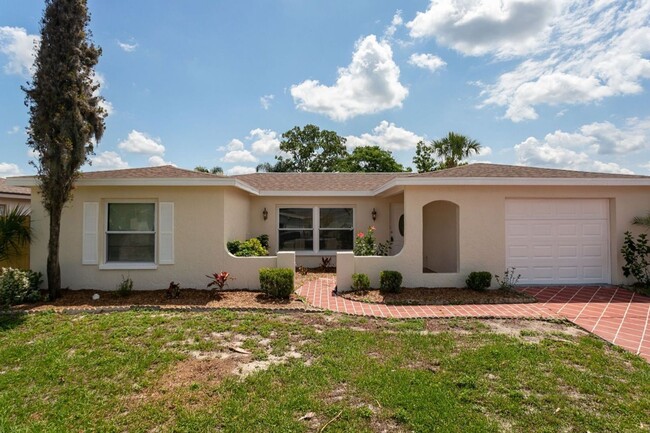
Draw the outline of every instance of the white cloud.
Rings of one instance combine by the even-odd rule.
[[[19,132],[20,131],[20,127],[18,126],[13,126],[8,132],[7,130],[7,134],[12,135],[13,135]]]
[[[122,159],[118,153],[111,151],[105,151],[91,157],[92,165],[88,169],[88,171],[97,170],[106,170],[123,169],[129,167],[128,163]]]
[[[384,38],[389,38],[389,39],[393,37],[399,26],[403,25],[402,11],[401,10],[397,10],[394,15],[391,21],[391,23],[386,29],[384,34]]]
[[[517,158],[519,164],[592,171],[598,171],[618,173],[633,173],[628,169],[624,168],[617,161],[603,161],[602,158],[611,159],[618,155],[623,155],[627,156],[634,152],[650,149],[650,118],[641,119],[635,118],[629,118],[621,128],[609,122],[597,122],[583,125],[574,132],[567,132],[560,130],[547,134],[542,141],[534,137],[530,137],[514,147]]]
[[[4,66],[4,70],[6,74],[12,74],[21,75],[27,77],[31,75],[35,59],[36,47],[40,38],[38,35],[29,35],[24,28],[4,26],[0,28],[0,53],[7,55],[8,61]]]
[[[28,149],[26,153],[29,158],[39,158],[40,156],[40,152],[30,148],[31,149]]]
[[[21,175],[22,173],[20,169],[16,164],[12,163],[8,163],[0,162],[0,177],[4,178],[4,177]]]
[[[515,122],[538,118],[535,107],[541,105],[555,106],[569,104],[582,104],[595,102],[617,95],[637,94],[643,91],[642,80],[650,77],[650,27],[647,20],[650,15],[650,2],[619,2],[575,0],[567,0],[561,3],[560,13],[553,18],[550,27],[553,31],[539,36],[538,51],[511,70],[501,75],[494,84],[483,86],[483,105],[494,105],[506,108],[505,117]]]
[[[275,97],[273,94],[268,94],[270,95],[265,95],[261,97],[260,98],[260,103],[262,107],[264,110],[268,110],[270,108],[271,104],[271,103]]]
[[[415,53],[410,56],[409,60],[409,64],[413,65],[420,68],[427,69],[433,72],[447,65],[441,58],[432,54],[424,53]]]
[[[414,149],[418,141],[423,140],[423,137],[405,129],[398,127],[394,124],[384,120],[377,126],[373,129],[372,133],[365,133],[360,136],[347,136],[346,147],[351,148],[362,146],[377,146],[387,150],[396,151],[410,149]]]
[[[171,162],[165,161],[162,156],[156,155],[154,155],[148,158],[148,162],[149,166],[155,167],[156,166],[161,166],[168,165],[177,166]]]
[[[244,174],[255,173],[256,171],[256,167],[240,166],[238,165],[226,170],[226,174],[229,175],[239,175]]]
[[[251,130],[248,138],[254,140],[251,146],[253,153],[258,154],[275,154],[279,152],[280,141],[277,137],[277,133],[269,129],[264,129],[256,128],[258,129]]]
[[[237,139],[232,139],[228,144],[227,146],[223,147],[219,147],[218,150],[225,151],[223,150],[232,151],[243,150],[244,148],[244,144],[241,140]]]
[[[166,148],[161,144],[159,139],[152,138],[142,132],[133,129],[128,135],[127,139],[118,144],[118,148],[127,152],[132,153],[163,156]]]
[[[120,48],[124,51],[129,53],[133,52],[137,49],[138,45],[137,43],[125,43],[118,40],[117,43]]]
[[[106,80],[103,74],[99,72],[95,71],[92,77],[93,83],[101,86],[94,92],[94,96],[100,96],[101,89],[106,87]],[[105,99],[98,104],[105,110],[107,116],[112,115],[115,111],[113,105]]]
[[[426,12],[418,12],[415,18],[406,24],[413,38],[435,37],[438,44],[448,46],[466,55],[480,55],[492,53],[502,57],[533,52],[551,31],[550,24],[551,20],[559,11],[558,4],[562,1],[556,0],[505,0],[499,1],[477,0],[432,0]]]
[[[229,163],[242,162],[253,162],[253,163],[257,162],[257,158],[251,154],[251,152],[247,150],[234,150],[227,152],[221,160],[221,161]]]
[[[338,78],[333,86],[322,85],[318,80],[307,80],[291,87],[291,94],[297,107],[304,111],[323,114],[336,121],[344,121],[359,115],[375,113],[389,109],[402,106],[402,101],[408,96],[408,89],[401,84],[399,80],[400,70],[393,60],[392,50],[387,41],[378,41],[374,34],[357,41],[351,64],[338,70]]]

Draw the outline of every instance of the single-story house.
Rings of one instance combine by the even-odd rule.
[[[15,207],[21,207],[26,210],[29,210],[31,199],[31,192],[30,188],[8,185],[4,178],[0,178],[0,216],[5,214]]]
[[[625,231],[631,229],[631,220],[650,211],[650,176],[596,173],[490,164],[473,164],[429,173],[257,173],[234,176],[213,175],[167,166],[84,173],[76,184],[73,201],[66,206],[62,218],[60,257],[63,287],[111,290],[128,274],[138,289],[165,289],[170,281],[180,282],[184,287],[205,288],[207,273],[229,271],[236,279],[230,283],[230,288],[257,288],[259,267],[317,266],[325,255],[335,257],[339,290],[349,290],[352,272],[367,273],[376,287],[381,269],[400,270],[405,287],[462,287],[469,272],[484,270],[500,275],[510,266],[522,275],[520,284],[623,284],[621,248]],[[10,185],[32,187],[32,224],[35,234],[31,257],[31,268],[45,273],[48,235],[48,217],[42,206],[35,177],[16,177],[9,180]],[[351,252],[355,236],[374,225],[378,242],[394,239],[390,257],[355,257]],[[228,241],[245,239],[267,233],[270,240],[270,257],[236,258],[225,249]]]

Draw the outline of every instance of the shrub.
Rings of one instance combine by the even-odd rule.
[[[623,247],[620,249],[626,263],[622,268],[625,278],[631,276],[636,279],[636,283],[646,288],[650,287],[650,278],[648,256],[650,253],[650,247],[648,244],[647,234],[642,233],[635,240],[631,232],[626,231],[624,237]]]
[[[124,278],[124,276],[122,276],[122,282],[118,284],[116,291],[121,296],[128,296],[131,292],[133,288],[133,281],[130,277]]]
[[[260,242],[263,248],[267,250],[269,249],[269,235],[267,234],[263,234],[258,236],[257,237],[257,238]]]
[[[392,239],[387,241],[384,243],[377,243],[374,234],[376,227],[372,226],[368,228],[367,233],[359,232],[354,241],[353,253],[357,256],[371,256],[375,255],[384,256],[388,256],[392,247]]]
[[[359,273],[354,273],[352,276],[352,289],[358,291],[367,291],[370,287],[370,282],[369,278],[367,274]]]
[[[223,271],[219,273],[214,273],[211,275],[207,275],[205,276],[211,280],[207,285],[208,288],[215,286],[213,290],[223,290],[229,280],[234,280],[235,278],[230,275],[229,272]]]
[[[401,288],[402,280],[402,274],[397,271],[385,270],[380,273],[380,290],[384,292],[395,293],[399,293]]]
[[[492,273],[485,271],[480,271],[476,272],[471,272],[466,280],[466,284],[468,288],[473,290],[480,291],[484,290],[490,287],[492,278]]]
[[[515,274],[516,267],[512,267],[506,269],[502,278],[495,274],[496,281],[499,285],[500,289],[507,290],[513,290],[517,284],[522,274]]]
[[[180,297],[181,290],[180,288],[180,284],[173,281],[170,283],[166,293],[167,298],[171,299],[175,299]]]
[[[2,268],[0,271],[0,306],[4,307],[25,302],[35,302],[41,300],[41,294],[39,288],[42,281],[42,274],[39,272],[34,272],[30,270],[25,271],[13,268]]]
[[[294,273],[292,269],[286,268],[263,268],[259,270],[259,277],[261,289],[268,295],[275,298],[288,299],[293,292],[294,288]]]
[[[227,242],[227,248],[230,253],[238,257],[264,256],[268,255],[268,251],[263,245],[259,238],[251,238],[245,241],[240,241],[236,240]],[[266,241],[268,243],[268,235]]]

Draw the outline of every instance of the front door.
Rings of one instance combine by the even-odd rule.
[[[395,255],[400,252],[404,244],[404,207],[403,203],[395,203],[390,205],[390,235],[393,239],[393,243],[391,251],[391,255]]]

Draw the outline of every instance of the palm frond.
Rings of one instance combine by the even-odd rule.
[[[29,216],[30,212],[23,207],[19,206],[12,209],[4,215],[0,216],[0,261],[6,260],[12,256],[20,254],[21,248],[31,242],[32,234],[29,224]]]

